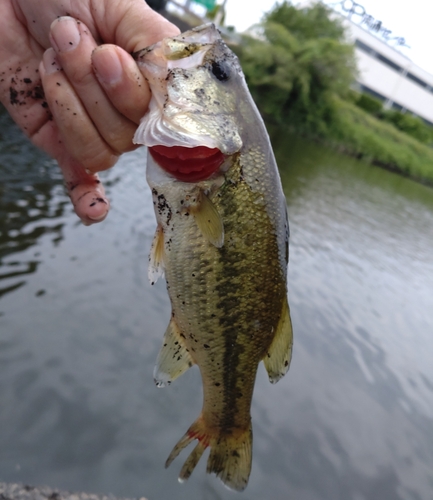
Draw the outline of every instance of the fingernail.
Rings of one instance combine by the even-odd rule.
[[[114,47],[101,47],[93,50],[92,59],[93,67],[96,75],[99,81],[104,84],[111,85],[118,83],[121,79],[122,75],[122,66]]]
[[[54,73],[62,70],[62,68],[58,62],[56,58],[56,56],[55,52],[52,48],[48,48],[43,55],[43,63],[46,74],[52,74]]]
[[[108,213],[108,209],[107,211],[102,214],[101,214],[97,216],[92,216],[88,215],[89,219],[90,219],[95,222],[100,222],[104,220],[107,217]]]
[[[77,20],[76,19],[66,16],[57,19],[52,23],[50,32],[52,45],[57,52],[67,52],[76,48],[80,41],[80,33]]]
[[[88,218],[93,221],[98,222],[102,221],[107,216],[109,209],[109,205],[108,201],[104,198],[100,197],[94,197],[91,201],[86,214]]]

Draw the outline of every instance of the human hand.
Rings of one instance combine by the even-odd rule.
[[[147,6],[143,0],[85,0],[77,1],[39,0],[0,0],[1,11],[0,24],[0,99],[14,120],[33,142],[57,160],[65,178],[65,183],[77,214],[86,225],[103,220],[108,213],[109,204],[96,173],[114,166],[120,154],[134,148],[132,138],[138,123],[146,111],[150,97],[149,88],[130,54],[168,36],[173,36],[180,32],[177,28]]]

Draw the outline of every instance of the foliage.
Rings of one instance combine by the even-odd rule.
[[[303,132],[324,133],[332,122],[334,113],[332,96],[336,94],[343,97],[348,94],[355,72],[354,48],[344,41],[344,30],[340,22],[330,16],[330,9],[320,3],[301,9],[296,8],[287,2],[283,2],[266,15],[262,24],[257,27],[255,36],[246,36],[242,44],[234,50],[238,53],[251,91],[262,113],[278,123],[286,123]]]
[[[286,1],[266,14],[264,20],[268,22],[278,23],[285,27],[290,33],[300,41],[311,40],[319,38],[326,38],[336,40],[343,41],[345,32],[344,28],[340,22],[334,20],[330,15],[332,11],[323,4],[319,2],[309,7],[301,9],[297,8]]]
[[[381,101],[367,94],[363,93],[358,95],[354,102],[358,106],[372,115],[395,126],[399,130],[407,134],[425,144],[433,144],[433,128],[426,124],[418,117],[416,117],[408,113],[403,113],[397,110],[390,110],[384,109]]]
[[[336,119],[329,131],[327,141],[355,156],[375,164],[401,172],[413,178],[433,184],[433,149],[421,143],[417,140],[398,130],[390,123],[379,120],[352,103],[335,98]]]
[[[411,115],[407,113],[403,113],[393,110],[385,110],[378,116],[383,120],[393,124],[395,127],[425,144],[433,144],[433,128],[424,123],[420,118]]]
[[[355,78],[354,46],[345,42],[343,26],[321,2],[299,10],[286,1],[267,14],[261,24],[234,49],[238,54],[252,94],[262,113],[268,121],[283,125],[288,125],[290,129],[318,137],[346,152],[381,166],[402,172],[414,178],[433,183],[433,150],[420,142],[433,143],[433,132],[420,120],[409,115],[382,109],[382,103],[367,95],[360,95],[350,88]]]
[[[358,95],[358,96],[355,102],[357,106],[358,106],[373,115],[378,116],[383,110],[383,105],[381,101],[366,93],[362,93]]]

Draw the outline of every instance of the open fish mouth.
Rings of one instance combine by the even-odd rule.
[[[171,147],[160,145],[149,147],[149,152],[155,161],[160,167],[180,181],[187,182],[197,182],[207,179],[217,172],[226,159],[225,155],[217,148],[210,148],[203,146],[199,146],[191,148],[179,146],[171,146]]]
[[[148,48],[133,54],[152,91],[152,96],[148,110],[142,119],[132,142],[147,146],[154,161],[165,171],[180,180],[195,182],[207,179],[222,165],[226,157],[231,156],[241,151],[243,144],[241,137],[242,125],[239,118],[243,111],[239,106],[238,94],[243,84],[242,72],[235,55],[229,51],[220,37],[218,30],[213,26],[209,25],[173,38],[167,38]],[[174,165],[168,165],[167,158],[174,161]]]

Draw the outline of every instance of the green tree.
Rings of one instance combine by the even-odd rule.
[[[251,91],[262,113],[279,123],[287,123],[302,131],[317,133],[324,132],[332,122],[334,110],[333,98],[335,94],[344,97],[348,94],[355,75],[354,47],[345,41],[343,25],[331,15],[331,10],[320,3],[305,8],[299,9],[285,1],[266,14],[262,23],[256,27],[255,36],[246,36],[237,50]]]
[[[290,4],[291,3],[286,1],[276,7],[264,16],[264,22],[269,21],[281,24],[288,30],[299,40],[310,40],[320,38],[328,38],[341,41],[344,39],[345,31],[341,23],[332,18],[332,11],[323,4],[319,2],[308,7],[300,9]]]

